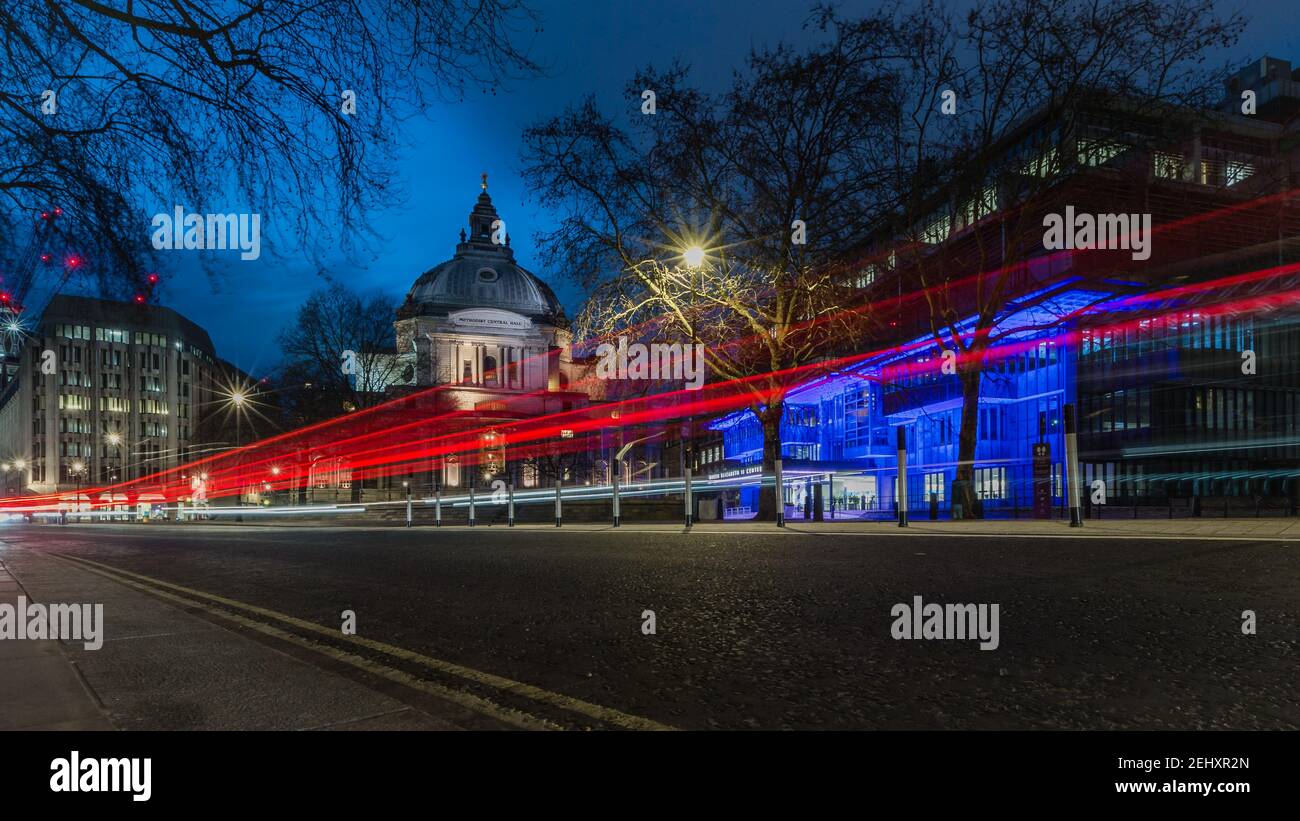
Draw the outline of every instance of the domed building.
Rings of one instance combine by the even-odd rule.
[[[396,314],[396,363],[389,390],[394,393],[419,393],[421,410],[432,415],[462,410],[456,425],[482,426],[581,408],[590,403],[587,393],[568,388],[579,383],[582,366],[571,361],[571,336],[565,312],[552,290],[539,278],[516,262],[508,233],[489,196],[484,173],[482,189],[469,216],[468,233],[462,228],[454,256],[418,276]],[[447,486],[459,484],[454,476],[448,476]],[[426,391],[441,385],[445,390]]]

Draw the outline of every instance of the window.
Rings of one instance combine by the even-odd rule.
[[[1183,156],[1178,153],[1156,151],[1153,155],[1153,174],[1158,179],[1181,180],[1183,175]]]
[[[87,340],[91,339],[91,330],[89,326],[78,325],[58,324],[56,327],[56,335],[62,337],[73,339]]]
[[[1231,186],[1241,182],[1253,175],[1254,171],[1253,166],[1248,163],[1236,161],[1227,161],[1225,169],[1225,182],[1227,186]]]
[[[1035,176],[1043,178],[1054,176],[1059,168],[1059,161],[1057,149],[1051,148],[1030,160],[1022,169],[1021,173],[1027,176]]]
[[[951,229],[951,221],[950,217],[946,215],[942,215],[931,222],[922,230],[920,238],[922,242],[930,244],[935,244],[943,242],[949,236]]]
[[[1080,165],[1093,167],[1103,165],[1123,152],[1126,148],[1121,144],[1113,141],[1102,139],[1083,139],[1078,140],[1078,160]]]
[[[937,494],[937,499],[941,504],[945,499],[945,474],[941,472],[927,473],[924,478],[925,490],[925,501],[927,504],[932,494]]]
[[[978,499],[1006,499],[1006,470],[1003,466],[994,468],[975,469],[974,476],[975,491]]]
[[[131,410],[131,403],[129,399],[118,397],[107,397],[101,396],[99,399],[99,410],[107,412],[129,413]]]

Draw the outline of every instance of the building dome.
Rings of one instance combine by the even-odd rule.
[[[499,308],[559,326],[566,324],[562,306],[550,288],[538,277],[515,263],[508,235],[501,241],[493,242],[494,224],[499,218],[487,192],[486,175],[484,175],[483,188],[469,217],[469,236],[463,230],[454,257],[425,272],[415,282],[398,312],[399,318],[418,316],[441,316],[468,308]]]

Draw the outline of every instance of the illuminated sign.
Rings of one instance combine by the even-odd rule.
[[[532,329],[532,322],[526,317],[507,311],[488,308],[477,308],[453,312],[448,317],[452,324],[460,327],[494,331],[527,331]]]

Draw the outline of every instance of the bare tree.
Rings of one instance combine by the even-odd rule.
[[[824,9],[821,24],[838,33],[866,26],[877,37],[878,54],[896,78],[886,120],[878,124],[882,140],[892,146],[890,161],[877,171],[890,182],[893,210],[875,234],[877,259],[901,290],[913,290],[938,346],[954,353],[962,397],[957,460],[962,504],[971,509],[981,380],[988,352],[1013,330],[1001,323],[1016,310],[1047,303],[1060,274],[1043,255],[1043,214],[1068,200],[1067,170],[1102,163],[1141,140],[1157,143],[1163,134],[1186,127],[1186,112],[1204,106],[1213,75],[1203,65],[1208,50],[1234,42],[1243,25],[1238,15],[1219,16],[1212,0],[993,0],[978,3],[960,20],[938,2],[894,14],[888,25],[843,20]],[[1088,115],[1102,110],[1117,114],[1127,128],[1094,131]]]
[[[385,388],[394,381],[399,367],[393,346],[394,301],[380,294],[362,296],[340,286],[312,292],[300,308],[293,323],[280,332],[278,342],[285,356],[283,372],[279,380],[293,396],[285,401],[296,407],[303,420],[331,416],[376,405],[383,401]]]
[[[881,117],[890,79],[876,68],[870,19],[828,44],[800,54],[784,47],[754,53],[726,93],[711,94],[689,87],[685,68],[644,69],[626,87],[632,110],[620,120],[602,113],[591,98],[525,131],[525,177],[543,204],[565,214],[559,228],[538,238],[545,264],[571,273],[594,294],[577,321],[582,333],[608,335],[629,331],[642,340],[704,344],[709,371],[718,379],[739,380],[764,428],[764,470],[771,471],[780,453],[780,425],[786,393],[795,382],[830,349],[862,337],[865,314],[851,309],[852,285],[833,264],[835,253],[863,234],[878,212],[880,144],[873,140],[869,124]],[[775,518],[776,502],[771,488],[763,488],[759,517]],[[648,113],[646,92],[653,92],[654,113]],[[683,253],[695,246],[704,254]]]
[[[521,34],[537,30],[537,16],[519,0],[179,0],[20,0],[0,7],[4,60],[0,83],[0,253],[19,301],[39,271],[33,249],[61,246],[73,250],[82,264],[64,267],[59,275],[92,276],[106,293],[142,289],[151,266],[148,215],[180,205],[189,209],[260,212],[282,237],[312,237],[306,251],[335,250],[368,235],[362,218],[372,204],[389,202],[401,193],[388,167],[404,119],[439,99],[448,100],[537,68],[520,42]]]

